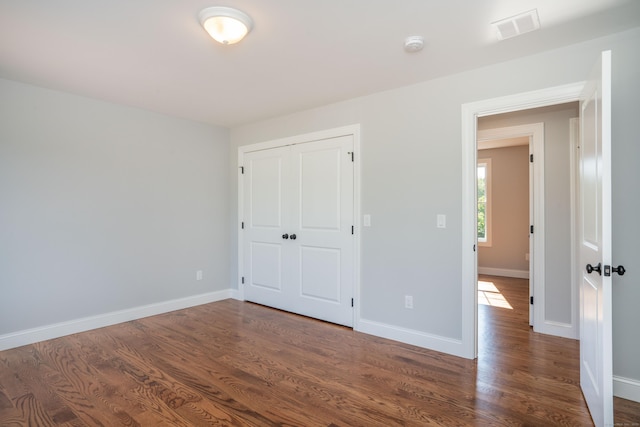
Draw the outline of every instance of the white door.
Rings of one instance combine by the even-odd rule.
[[[579,210],[581,227],[579,256],[581,271],[580,296],[580,380],[582,389],[593,420],[596,426],[613,425],[612,358],[612,282],[610,273],[611,259],[611,76],[611,56],[609,50],[603,54],[581,96],[580,163],[580,206]]]
[[[284,283],[291,281],[287,276],[291,271],[284,262],[292,256],[289,241],[282,238],[287,231],[289,220],[289,204],[290,191],[288,187],[290,179],[289,146],[247,153],[244,158],[243,190],[244,224],[243,234],[245,299],[278,308],[285,309],[287,290]]]
[[[353,156],[353,137],[349,135],[319,141],[296,144],[291,146],[247,153],[245,157],[244,192],[244,217],[246,221],[243,237],[244,243],[245,299],[288,311],[348,326],[353,326],[354,241]]]

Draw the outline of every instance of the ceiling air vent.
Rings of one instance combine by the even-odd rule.
[[[503,40],[521,35],[536,30],[540,28],[540,24],[537,10],[535,9],[492,23],[496,30],[498,40]]]

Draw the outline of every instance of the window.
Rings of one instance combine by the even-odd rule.
[[[479,246],[491,246],[491,159],[478,159],[477,172],[477,198],[478,202],[477,211],[477,234]]]

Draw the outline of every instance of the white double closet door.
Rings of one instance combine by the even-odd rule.
[[[354,242],[354,188],[353,135],[338,137],[245,153],[243,157],[243,223],[242,238],[244,290],[245,300],[348,326],[353,326]]]

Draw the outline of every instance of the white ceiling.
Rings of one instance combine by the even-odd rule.
[[[640,0],[220,0],[0,0],[0,77],[24,82],[222,126],[232,126],[402,86],[598,37],[640,25]],[[250,15],[256,24],[253,30],[239,45],[220,46],[210,38],[198,22],[198,13],[203,8],[215,5],[236,7]],[[496,41],[489,23],[534,8],[538,9],[542,30],[501,42]],[[411,35],[423,35],[426,43],[422,52],[410,54],[403,50],[404,39]]]

